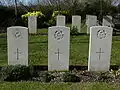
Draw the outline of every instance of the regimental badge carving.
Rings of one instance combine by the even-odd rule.
[[[106,38],[107,34],[105,30],[99,30],[97,33],[97,37],[100,39],[102,39]]]
[[[16,38],[20,38],[22,35],[20,31],[16,30],[15,32],[15,36]]]
[[[55,30],[54,37],[55,39],[59,40],[63,39],[64,35],[64,34],[62,30],[57,30],[56,32]]]

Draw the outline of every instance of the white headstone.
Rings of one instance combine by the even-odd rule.
[[[36,34],[37,32],[37,16],[29,16],[28,19],[28,23],[29,33],[32,34]]]
[[[103,26],[107,26],[112,27],[112,16],[104,16],[103,21]]]
[[[19,65],[24,65],[28,66],[28,28],[24,27],[16,26],[12,27],[7,28],[7,36],[8,50],[8,65],[16,65],[21,64]]]
[[[76,27],[77,28],[79,33],[81,32],[81,16],[79,16],[75,15],[77,16],[72,16],[72,27]]]
[[[65,26],[65,21],[66,23],[65,16],[61,15],[59,15],[58,14],[57,19],[56,25],[59,26]]]
[[[95,26],[97,26],[97,16],[91,15],[86,15],[86,19],[87,29],[87,34],[90,34],[90,27]]]
[[[91,71],[108,71],[110,66],[110,62],[111,50],[112,34],[113,29],[111,27],[103,26],[94,26],[90,28],[90,36],[89,51],[89,55],[88,66],[88,70]]]
[[[49,71],[60,70],[69,70],[69,54],[70,38],[70,28],[62,26],[55,26],[53,27],[49,27],[48,38],[48,69]]]

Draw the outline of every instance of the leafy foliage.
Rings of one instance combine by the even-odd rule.
[[[1,12],[0,17],[0,27],[7,27],[11,25],[12,24],[14,20],[12,19],[15,17],[14,13],[14,9],[9,7],[9,8],[4,6],[0,6],[0,14]]]
[[[2,67],[0,74],[0,76],[1,80],[10,81],[15,81],[24,80],[28,80],[32,75],[32,70],[31,72],[32,68],[30,67],[23,66],[19,65],[15,65],[17,66],[8,66]]]
[[[105,72],[88,72],[87,70],[83,71],[79,71],[75,69],[71,71],[51,71],[53,72],[47,71],[41,71],[37,69],[37,70],[31,66],[27,67],[25,66],[17,65],[15,66],[5,66],[0,68],[0,81],[27,81],[25,80],[29,81],[33,81],[48,82],[120,82],[120,69],[118,70],[113,70]]]
[[[40,23],[37,23],[37,27],[40,28],[47,26],[46,27],[49,25],[46,25],[45,20],[46,17],[45,16],[41,11],[32,11],[34,12],[29,12],[21,16],[25,23],[25,26],[29,25],[28,24],[28,17],[31,16],[36,16],[37,17],[37,21]]]
[[[44,71],[46,72],[41,72],[39,73],[40,81],[43,82],[50,82],[52,78],[55,78],[50,74],[48,73],[50,72]]]
[[[118,70],[112,70],[112,68],[110,72],[114,78],[116,78],[120,76],[120,69]]]
[[[63,76],[63,81],[66,82],[80,82],[81,78],[80,80],[80,77],[76,76],[76,74],[70,72],[66,72]]]
[[[70,34],[75,35],[79,34],[78,30],[76,26],[72,26],[74,27],[71,27]]]
[[[52,15],[52,17],[56,17],[58,15],[68,15],[69,13],[69,11],[54,11]]]
[[[35,16],[40,17],[45,15],[40,11],[32,11],[34,12],[29,12],[21,16],[23,18],[28,18],[28,16]]]
[[[69,15],[69,11],[54,11],[52,15],[51,20],[48,21],[48,23],[51,27],[51,25],[55,25],[57,15],[63,15],[68,16]]]

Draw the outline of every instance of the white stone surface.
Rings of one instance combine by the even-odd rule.
[[[29,33],[32,34],[36,34],[37,32],[37,16],[29,16],[28,19],[28,23]]]
[[[62,26],[55,26],[53,27],[49,27],[48,38],[48,70],[51,71],[58,70],[56,71],[63,70],[69,70],[69,54],[70,38],[70,28]]]
[[[56,22],[56,26],[65,26],[66,21],[65,16],[61,15],[58,15],[57,18]]]
[[[72,16],[72,27],[76,27],[77,28],[79,33],[81,32],[81,16],[74,15],[76,16]]]
[[[110,62],[111,50],[112,37],[112,33],[113,29],[111,27],[103,26],[94,26],[89,29],[91,29],[90,32],[90,36],[89,51],[89,55],[88,66],[88,70],[91,71],[108,71],[110,66]]]
[[[103,21],[103,26],[113,27],[112,26],[112,16],[104,16]],[[107,17],[106,19],[104,18]]]
[[[7,28],[7,36],[8,50],[8,65],[16,65],[21,64],[19,65],[24,65],[28,66],[28,28],[24,27],[16,26],[12,27]]]
[[[91,15],[86,15],[86,20],[87,30],[87,34],[90,34],[90,27],[95,26],[97,26],[97,16]]]

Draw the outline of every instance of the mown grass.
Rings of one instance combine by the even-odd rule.
[[[0,82],[0,90],[119,90],[120,88],[120,84],[116,83],[117,84],[109,83],[111,84],[105,83],[96,83],[98,82],[90,83],[86,82],[88,83],[48,83],[32,82]]]

